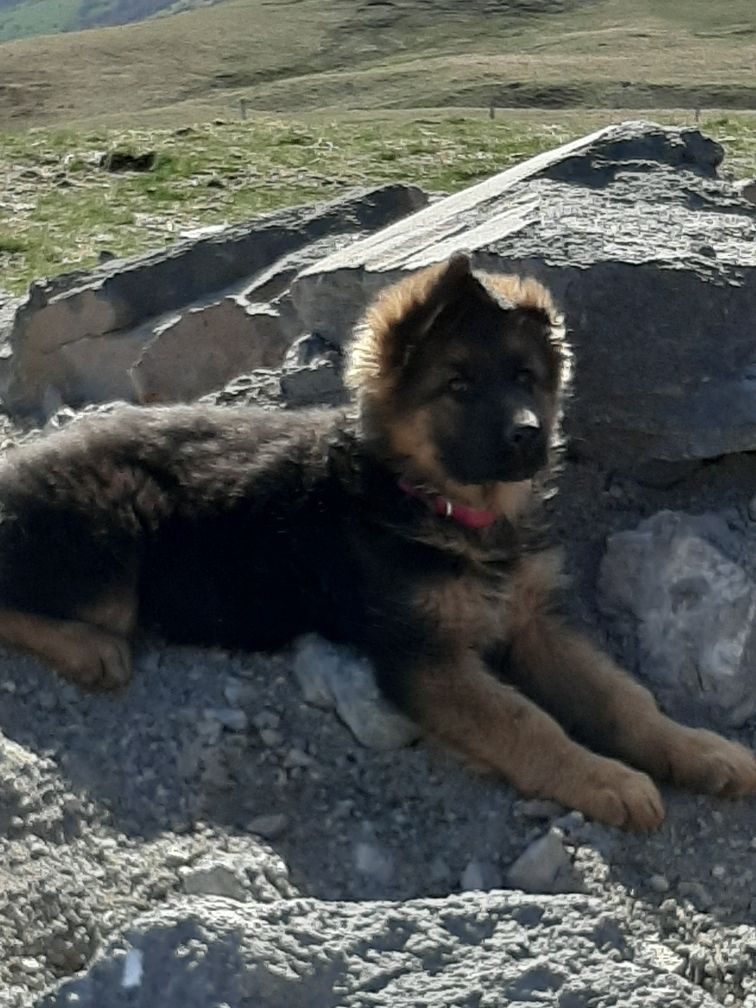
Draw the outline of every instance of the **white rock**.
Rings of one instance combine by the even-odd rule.
[[[351,649],[334,645],[315,635],[306,635],[297,642],[294,657],[294,671],[306,701],[326,709],[335,708],[339,716],[360,743],[369,748],[386,750],[406,746],[419,737],[419,728],[384,699],[380,692],[370,663]]]
[[[636,530],[610,536],[599,576],[600,604],[607,613],[628,612],[635,616],[643,674],[658,686],[668,707],[684,715],[686,701],[705,711],[710,721],[719,726],[740,726],[756,713],[756,585],[743,568],[724,553],[722,544],[730,544],[730,552],[738,547],[725,521],[717,515],[693,516],[664,510],[640,524]]]

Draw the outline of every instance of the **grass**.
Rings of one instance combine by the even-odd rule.
[[[22,40],[0,46],[0,129],[80,120],[133,119],[147,110],[196,104],[222,115],[242,97],[256,110],[299,115],[325,109],[334,117],[358,109],[482,107],[493,98],[502,105],[569,107],[756,107],[756,20],[752,0],[731,0],[721,5],[702,0],[565,0],[563,12],[534,14],[515,0],[501,0],[501,12],[490,14],[491,0],[396,0],[391,4],[372,4],[365,0],[226,0],[216,5],[129,26]]]
[[[390,112],[377,120],[363,114],[335,121],[323,115],[298,118],[262,117],[244,122],[217,122],[195,127],[123,129],[84,126],[57,130],[43,129],[0,135],[0,287],[21,293],[31,279],[93,264],[102,249],[127,256],[177,240],[184,231],[204,225],[238,221],[285,205],[334,197],[348,187],[395,181],[415,182],[430,190],[455,191],[514,163],[620,117],[608,111],[535,112],[501,111],[492,123],[485,110]],[[728,113],[706,118],[701,128],[727,143],[729,169],[736,175],[756,174],[756,114]],[[103,153],[117,147],[135,152],[156,151],[156,167],[148,173],[110,174],[98,166]],[[666,112],[650,116],[669,122],[692,122],[689,112]]]

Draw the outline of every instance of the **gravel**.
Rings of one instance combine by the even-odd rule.
[[[538,887],[532,878],[550,856],[553,895],[536,897],[563,922],[573,899],[590,899],[593,914],[615,921],[623,936],[641,936],[638,956],[702,996],[679,1005],[716,1003],[753,1008],[756,988],[756,802],[725,802],[666,789],[668,820],[652,837],[631,836],[587,821],[553,803],[521,799],[497,780],[478,776],[432,744],[421,742],[390,749],[367,749],[334,711],[306,701],[292,669],[293,652],[263,657],[142,642],[137,649],[136,677],[124,694],[90,696],[57,679],[30,658],[0,653],[0,1006],[11,1008],[77,1003],[43,999],[44,991],[75,990],[76,974],[117,946],[136,920],[178,920],[184,901],[220,900],[244,916],[242,931],[267,907],[284,920],[283,907],[302,898],[317,902],[327,922],[342,907],[381,899],[403,914],[405,901],[445,898],[469,889],[465,899],[485,901],[488,890]],[[595,583],[605,537],[665,507],[683,510],[733,510],[744,517],[753,491],[753,459],[744,456],[701,467],[661,488],[623,480],[622,495],[606,493],[612,477],[589,462],[571,461],[562,477],[563,492],[554,506],[554,527],[566,543],[577,590],[572,595],[575,619],[637,672],[637,650],[628,629],[597,614]],[[746,744],[756,744],[756,723],[728,733]],[[666,987],[652,988],[647,1004],[675,1004]],[[222,1003],[222,981],[212,1001],[184,998],[186,1008]],[[530,859],[530,877],[519,875]],[[581,959],[579,973],[593,968]]]

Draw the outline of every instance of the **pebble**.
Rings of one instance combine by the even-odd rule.
[[[247,824],[248,830],[266,839],[274,839],[281,835],[288,828],[289,822],[288,817],[283,814],[271,814],[254,817]]]
[[[312,757],[299,748],[293,747],[287,753],[284,759],[284,765],[288,768],[306,768],[311,766],[314,762]]]
[[[718,880],[722,880],[726,877],[727,873],[725,866],[719,864],[712,866],[711,873],[712,877]]]
[[[376,844],[362,841],[356,844],[354,850],[354,865],[357,871],[362,874],[370,876],[384,882],[388,882],[393,874],[393,864],[389,854]]]
[[[549,831],[529,846],[525,850],[510,868],[507,874],[507,883],[510,887],[533,893],[562,893],[579,891],[580,887],[572,869],[571,859],[564,845],[564,836],[561,830],[552,827]]]
[[[208,708],[205,713],[207,718],[218,722],[225,728],[230,731],[237,732],[245,732],[248,727],[248,718],[244,711],[231,707],[226,708]]]
[[[261,732],[266,729],[277,729],[280,724],[280,716],[272,710],[262,710],[252,718],[252,724]]]
[[[526,818],[533,819],[544,820],[553,818],[559,815],[563,812],[563,807],[558,803],[552,800],[535,798],[519,801],[516,806],[516,811]]]
[[[272,728],[264,728],[259,731],[261,741],[267,746],[273,748],[280,746],[284,741],[283,736],[280,732]]]
[[[657,893],[664,893],[669,891],[670,886],[669,882],[665,876],[658,874],[656,874],[651,876],[648,883],[651,890]]]
[[[494,865],[489,862],[472,859],[466,866],[459,880],[459,886],[462,891],[488,891],[501,887],[501,877]]]

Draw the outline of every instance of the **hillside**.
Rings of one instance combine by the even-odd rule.
[[[0,128],[95,118],[117,120],[166,106],[202,104],[203,114],[227,114],[242,96],[256,109],[283,112],[330,111],[488,105],[492,99],[505,106],[661,108],[684,107],[756,108],[756,20],[752,0],[734,0],[719,6],[700,0],[467,0],[463,14],[448,0],[246,0],[227,0],[217,5],[126,26],[21,40],[0,46]]]
[[[197,7],[214,0],[0,0],[0,42],[33,36],[73,31],[89,28],[126,24],[147,19],[161,13]]]

